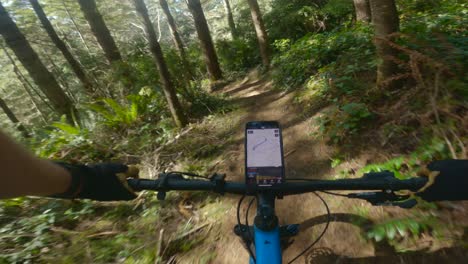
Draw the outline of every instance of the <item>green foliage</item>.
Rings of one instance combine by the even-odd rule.
[[[378,242],[383,240],[392,241],[398,242],[405,238],[416,239],[423,233],[437,232],[437,229],[440,229],[440,222],[433,216],[422,214],[421,215],[398,219],[394,219],[377,224],[372,227],[367,233],[367,238],[372,239]]]
[[[92,143],[90,136],[90,132],[88,129],[70,125],[62,121],[53,123],[51,127],[41,130],[36,131],[35,137],[31,143],[32,146],[40,157],[49,158],[56,158],[60,159],[64,158],[61,152],[66,150],[69,151],[73,149],[81,154],[88,152]]]
[[[216,42],[216,47],[218,52],[218,56],[223,69],[229,71],[236,72],[240,71],[244,72],[260,63],[260,58],[259,53],[257,49],[257,44],[254,39],[250,40],[238,39],[233,40],[220,40]]]
[[[369,110],[365,104],[359,103],[350,103],[328,110],[326,114],[318,119],[320,126],[320,133],[328,138],[332,143],[336,144],[342,142],[347,137],[357,135],[358,132],[363,129],[366,122],[372,119],[374,115]]]
[[[372,55],[374,54],[371,39],[371,31],[365,26],[359,26],[350,30],[344,29],[317,34],[309,34],[294,42],[287,39],[279,40],[275,41],[274,45],[280,54],[273,58],[273,63],[276,67],[273,76],[274,80],[279,84],[286,87],[295,87],[303,83],[315,73],[320,72],[329,78],[337,75],[351,77],[357,72],[369,68],[369,63],[375,64]],[[345,83],[340,88],[345,89]],[[351,61],[346,58],[353,58]],[[347,71],[342,73],[343,69]]]
[[[269,37],[273,40],[285,38],[292,39],[297,39],[310,32],[317,31],[318,23],[322,18],[320,12],[319,5],[319,1],[296,0],[292,1],[278,0],[272,1],[272,10],[265,15],[265,22],[266,26],[269,30]]]
[[[296,40],[309,33],[316,32],[314,33],[332,30],[340,26],[346,21],[350,21],[353,15],[354,10],[352,2],[347,0],[314,1],[306,0],[273,0],[271,11],[265,14],[265,25],[269,29],[268,33],[271,40],[288,39]]]
[[[49,252],[51,246],[58,238],[51,232],[51,228],[61,225],[65,225],[69,226],[79,221],[83,221],[87,216],[91,215],[93,211],[88,202],[76,202],[72,204],[70,201],[51,200],[47,201],[41,200],[34,200],[27,198],[17,198],[0,201],[0,221],[3,225],[0,229],[0,253],[0,262],[15,263],[33,262],[44,253]]]
[[[193,118],[200,118],[209,115],[220,113],[225,113],[230,111],[234,109],[233,104],[227,100],[221,95],[213,94],[205,91],[201,88],[202,84],[192,82],[192,85],[189,90],[190,100],[187,104],[188,104],[188,112],[189,116]]]
[[[160,90],[159,79],[159,74],[157,74],[157,69],[152,56],[149,52],[146,47],[147,43],[144,39],[140,39],[135,42],[133,47],[128,55],[127,62],[130,66],[132,73],[136,77],[133,84],[133,89],[129,92],[132,94],[138,93],[141,86],[142,87],[150,87],[155,90]],[[168,60],[168,66],[173,61],[171,57],[171,60]],[[124,92],[128,95],[128,90]],[[125,87],[128,89],[129,87]]]
[[[165,60],[170,72],[173,77],[172,80],[178,92],[183,93],[183,89],[187,86],[187,80],[190,80],[189,72],[186,72],[186,70],[182,60],[177,50],[173,48],[169,47],[163,47],[163,49]],[[187,59],[190,67],[193,64],[189,57]]]
[[[111,128],[118,128],[122,126],[130,126],[138,120],[139,114],[138,110],[139,106],[137,105],[136,100],[130,101],[128,105],[122,105],[118,103],[114,100],[110,98],[105,98],[96,103],[89,105],[89,108],[98,114],[99,114],[102,119],[103,124]]]
[[[358,174],[371,172],[390,171],[394,173],[397,178],[402,179],[407,179],[413,177],[415,177],[422,164],[435,160],[440,160],[450,158],[450,153],[444,141],[439,138],[432,138],[422,142],[418,148],[410,154],[397,157],[381,163],[375,163],[369,164],[361,168],[358,172]]]

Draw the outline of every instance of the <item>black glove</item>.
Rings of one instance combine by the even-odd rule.
[[[74,198],[91,199],[101,201],[131,200],[137,197],[134,192],[126,183],[126,178],[132,174],[136,175],[139,173],[135,167],[130,168],[124,164],[109,163],[92,165],[88,166],[82,165],[73,165],[62,163],[56,163],[69,171],[72,176],[72,182],[69,189],[64,193],[51,196],[55,198],[76,199]]]
[[[433,183],[416,194],[426,201],[445,201],[468,200],[468,160],[443,160],[430,163],[427,167],[428,170],[420,176],[429,177],[429,184],[433,179]],[[432,172],[440,172],[437,176]]]

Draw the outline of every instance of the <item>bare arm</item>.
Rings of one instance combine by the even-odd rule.
[[[14,142],[0,131],[0,199],[29,195],[46,196],[65,192],[71,184],[71,176],[65,169],[48,161],[42,160],[34,156],[26,150]]]

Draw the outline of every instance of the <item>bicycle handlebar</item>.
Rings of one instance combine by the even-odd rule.
[[[280,196],[298,194],[317,191],[348,190],[379,190],[392,191],[407,190],[416,191],[426,185],[427,179],[423,177],[400,180],[394,177],[392,172],[379,172],[377,173],[369,173],[360,178],[354,179],[328,180],[314,180],[299,182],[287,182],[268,187],[248,186],[244,183],[224,181],[224,176],[222,179],[200,180],[185,179],[179,174],[161,174],[159,179],[152,180],[148,179],[128,179],[127,181],[130,187],[136,191],[147,190],[159,191],[182,190],[190,190],[211,191],[219,193],[244,194],[254,195],[259,192],[268,191],[272,192]]]

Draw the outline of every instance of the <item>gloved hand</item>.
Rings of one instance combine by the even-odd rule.
[[[427,167],[427,169],[421,172],[420,176],[428,177],[428,184],[416,193],[416,195],[427,201],[445,201],[468,200],[468,160],[442,160],[430,163]]]
[[[79,198],[85,199],[84,198],[101,201],[131,200],[137,197],[134,192],[128,185],[126,181],[127,177],[138,177],[138,169],[133,166],[127,166],[122,164],[112,163],[97,164],[88,166],[82,165],[73,165],[62,163],[56,163],[65,168],[72,176],[72,182],[69,188],[65,193],[54,195],[51,197],[58,198],[72,199]]]

